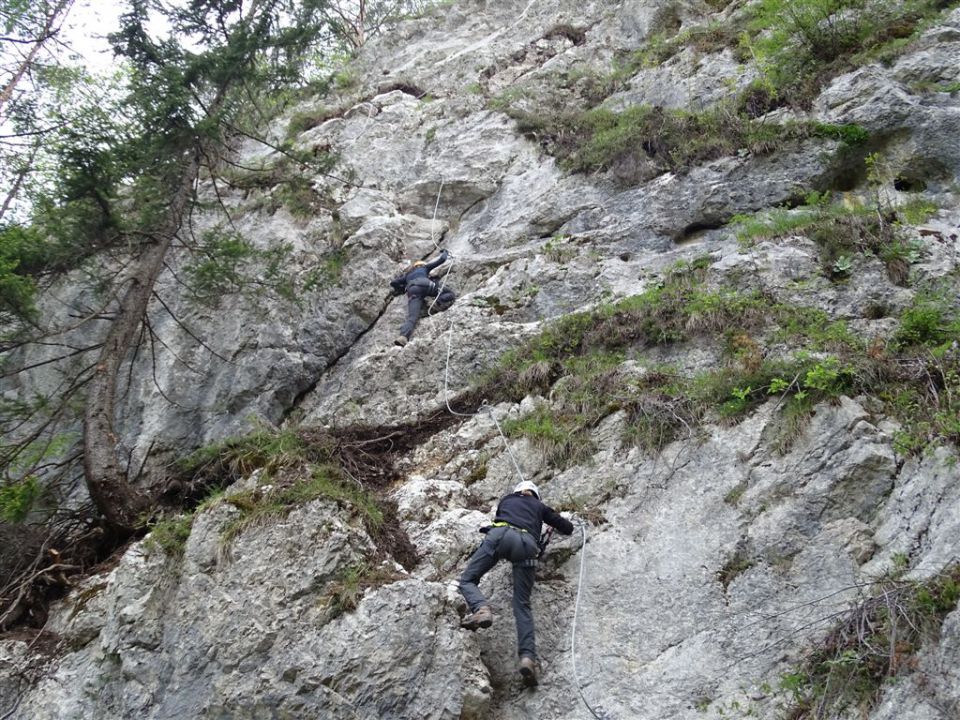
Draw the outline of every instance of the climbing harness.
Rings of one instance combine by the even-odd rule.
[[[528,531],[524,528],[512,525],[504,521],[495,521],[492,523],[492,527],[510,527],[523,533],[528,533]]]

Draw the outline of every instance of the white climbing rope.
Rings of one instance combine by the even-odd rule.
[[[578,694],[581,700],[590,713],[598,720],[604,720],[594,709],[587,700],[584,695],[578,672],[576,660],[576,639],[577,625],[582,591],[584,583],[585,565],[586,554],[585,550],[586,538],[585,522],[580,520],[579,525],[581,533],[580,566],[574,613],[571,629],[571,659],[574,683]]]
[[[521,482],[525,480],[524,475],[498,420],[491,406],[484,400],[478,412],[461,413],[453,409],[450,404],[449,381],[449,373],[451,362],[452,342],[454,322],[452,315],[447,330],[447,343],[443,387],[444,402],[447,409],[451,414],[460,417],[476,417],[483,412],[487,413],[496,426],[499,435]],[[453,264],[447,274],[448,277],[453,271]]]
[[[438,249],[439,241],[434,239],[434,232],[436,224],[436,219],[441,195],[444,184],[443,178],[441,178],[431,222],[431,240],[435,252]],[[452,271],[455,263],[452,261],[446,273],[443,276],[438,287],[437,295],[432,298],[427,311],[428,316],[432,316],[434,308],[444,288],[446,279]]]
[[[493,421],[521,482],[525,479],[519,464],[495,415],[492,408],[484,400],[479,412],[461,413],[456,411],[451,407],[449,399],[449,374],[451,357],[454,320],[452,315],[447,330],[447,349],[444,374],[443,392],[445,405],[448,411],[455,416],[464,417],[475,417],[485,411]],[[437,295],[433,298],[428,311],[428,315],[432,315],[434,306],[445,285],[445,280],[451,276],[456,265],[456,258],[452,258],[447,271],[440,282]],[[431,226],[431,240],[435,251],[440,244],[434,238],[434,229],[441,195],[445,180],[441,179],[436,200]]]
[[[447,344],[443,384],[443,395],[446,408],[452,415],[460,417],[475,417],[486,411],[496,427],[499,435],[521,481],[525,480],[523,473],[498,420],[485,399],[478,411],[464,413],[454,410],[450,403],[449,381],[454,323],[452,315],[447,330]],[[581,535],[581,558],[574,612],[571,630],[571,655],[574,684],[581,700],[587,709],[596,720],[605,720],[590,704],[584,695],[576,663],[576,632],[585,572],[586,523],[580,519],[579,524]],[[434,244],[434,251],[439,245],[433,238],[433,230],[443,184],[442,178],[434,211],[433,222],[431,226],[431,240]],[[452,274],[456,263],[454,258],[441,282],[438,297],[446,280]],[[427,313],[431,314],[436,298]]]
[[[434,231],[439,203],[444,183],[442,176],[438,190],[434,211],[431,223],[431,241],[434,246],[434,250],[436,250],[438,246],[438,242],[434,240]]]

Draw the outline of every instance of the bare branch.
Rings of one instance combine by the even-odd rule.
[[[149,317],[144,319],[145,325],[149,334],[150,342],[151,364],[151,369],[153,384],[162,397],[170,404],[182,410],[188,410],[168,396],[161,386],[157,374],[157,362],[155,344],[156,335],[149,321]],[[193,410],[198,409],[195,406]]]
[[[180,326],[183,331],[205,349],[213,355],[224,362],[233,364],[231,360],[223,356],[209,346],[179,320],[177,316],[163,300],[158,293],[154,290],[153,295],[176,323]]]
[[[104,343],[97,343],[54,358],[36,362],[29,365],[18,368],[16,371],[0,374],[0,379],[10,377],[26,371],[51,364],[94,350],[100,349]]]

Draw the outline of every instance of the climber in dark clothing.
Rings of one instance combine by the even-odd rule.
[[[409,340],[418,321],[425,297],[436,297],[434,304],[439,310],[446,310],[456,299],[455,292],[431,279],[428,274],[447,260],[449,254],[445,248],[436,260],[431,262],[417,261],[405,271],[393,279],[390,283],[395,295],[406,293],[408,299],[407,318],[400,331],[400,335],[395,339],[395,344],[402,346]]]
[[[572,523],[540,500],[540,494],[536,484],[525,480],[516,485],[513,493],[500,499],[492,527],[485,528],[485,539],[471,557],[460,579],[459,588],[471,611],[461,620],[461,627],[471,630],[490,627],[493,620],[492,610],[478,586],[480,579],[501,559],[509,560],[513,566],[513,610],[516,624],[520,674],[526,686],[534,686],[538,683],[534,625],[530,602],[530,596],[534,584],[536,559],[539,551],[538,542],[544,521],[566,536],[574,532]]]

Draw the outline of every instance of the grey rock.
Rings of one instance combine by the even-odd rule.
[[[242,533],[226,548],[220,538],[239,512],[225,501],[198,514],[182,559],[170,559],[135,543],[114,570],[88,579],[52,609],[47,629],[64,639],[63,651],[35,680],[17,679],[29,654],[22,640],[0,640],[0,713],[23,718],[325,717],[334,718],[591,718],[579,692],[603,717],[672,720],[778,714],[777,681],[829,632],[833,619],[861,597],[859,588],[907,559],[909,579],[927,579],[955,561],[960,509],[955,450],[904,459],[894,451],[898,426],[867,396],[821,404],[784,454],[773,449],[781,412],[775,398],[736,424],[707,422],[654,455],[622,444],[628,415],[614,411],[593,429],[593,457],[563,471],[546,465],[533,443],[502,435],[502,423],[561,396],[558,387],[520,402],[470,408],[398,462],[402,479],[387,492],[423,560],[408,572],[377,556],[373,541],[347,507],[318,501]],[[119,420],[135,467],[152,448],[159,461],[262,424],[395,426],[440,411],[493,364],[554,318],[654,288],[678,262],[706,259],[708,282],[761,291],[778,302],[815,306],[866,338],[887,338],[917,287],[892,285],[879,259],[858,256],[849,282],[833,282],[823,273],[817,244],[799,233],[740,247],[727,223],[733,215],[769,209],[814,189],[837,189],[838,168],[833,141],[811,140],[761,156],[742,154],[671,175],[640,167],[636,186],[620,187],[630,167],[595,175],[569,175],[502,114],[486,108],[486,95],[512,92],[535,110],[581,102],[575,72],[602,69],[660,29],[694,25],[713,16],[703,3],[465,1],[410,21],[363,48],[355,65],[356,89],[296,108],[329,118],[292,139],[300,150],[329,150],[340,159],[331,173],[308,178],[325,202],[306,218],[281,205],[277,189],[220,191],[238,229],[260,249],[290,244],[289,277],[315,281],[293,305],[271,297],[209,309],[188,302],[171,272],[157,288],[177,317],[152,307],[151,324],[170,349],[153,362],[138,357]],[[936,200],[941,211],[903,236],[923,243],[913,270],[917,281],[953,281],[960,248],[956,98],[927,85],[956,81],[959,11],[955,10],[890,67],[872,65],[835,79],[816,102],[810,117],[826,122],[859,122],[871,130],[900,181],[852,188],[849,199]],[[502,563],[482,581],[497,618],[491,631],[461,632],[457,580],[498,500],[522,476],[536,480],[550,505],[579,509],[575,534],[552,540],[532,599],[543,671],[538,692],[522,692],[516,672],[509,567]],[[957,708],[958,619],[955,611],[917,656],[918,670],[886,688],[871,720],[948,718]],[[753,76],[726,53],[701,57],[685,52],[662,67],[643,70],[611,102],[616,108],[639,102],[694,109]],[[413,259],[433,256],[442,246],[452,253],[442,278],[459,296],[449,311],[424,315],[406,348],[391,344],[406,313],[405,300],[391,297],[387,281]],[[621,368],[638,380],[662,363],[691,376],[727,361],[716,343],[695,341],[636,351]],[[39,301],[46,317],[96,307],[96,298],[67,276]],[[341,579],[364,563],[389,579],[358,591],[356,608],[332,618],[331,598]],[[57,387],[58,375],[40,369],[0,386],[6,400]],[[274,151],[247,141],[238,150],[242,164],[275,162]],[[223,215],[210,210],[196,216],[197,232],[222,224]],[[582,43],[551,31],[566,22],[583,30]],[[16,358],[24,364],[49,358],[45,347]],[[196,328],[216,355],[198,345],[187,329]],[[887,318],[868,317],[870,305],[887,307]],[[277,140],[287,133],[284,121],[268,131]],[[334,254],[342,266],[326,275]]]

